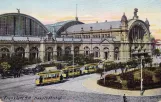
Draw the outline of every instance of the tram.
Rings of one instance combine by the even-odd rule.
[[[88,64],[84,65],[84,67],[82,71],[82,74],[87,74],[96,72],[97,68],[98,68],[98,64],[96,63],[90,63],[92,64]]]
[[[55,70],[55,67],[47,67],[45,71],[44,72],[40,72],[36,74],[36,80],[35,82],[37,86],[42,85],[53,83],[61,82],[62,81],[66,78],[68,78],[78,76],[85,74],[88,74],[96,72],[96,71],[98,67],[98,63],[90,63],[92,64],[87,64],[83,66],[67,66],[63,69],[61,70]]]
[[[77,76],[81,75],[81,70],[79,69],[83,66],[68,66],[63,69],[62,70],[63,73],[62,74],[63,77],[65,78],[74,77],[72,76]]]
[[[58,70],[56,71],[42,72],[36,74],[36,81],[35,82],[37,86],[46,84],[55,83],[63,81],[63,79],[62,72]]]

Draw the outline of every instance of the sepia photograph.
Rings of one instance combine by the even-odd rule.
[[[161,102],[161,0],[1,0],[0,7],[0,102]]]

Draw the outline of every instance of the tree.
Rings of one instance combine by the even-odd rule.
[[[2,74],[1,72],[3,79],[4,77],[6,72],[10,70],[11,66],[8,62],[4,62],[0,63],[0,68],[2,72]]]
[[[150,64],[151,67],[152,65],[152,58],[150,57],[146,57],[144,60],[146,64]]]
[[[155,56],[159,56],[160,54],[160,50],[159,49],[155,49],[154,52],[154,53]]]

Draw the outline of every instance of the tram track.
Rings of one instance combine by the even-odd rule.
[[[32,88],[36,88],[35,84],[33,83],[28,83],[30,84],[26,84],[18,85],[13,87],[9,87],[0,89],[0,93],[5,91],[8,90],[9,90],[22,87],[27,86],[35,86]]]

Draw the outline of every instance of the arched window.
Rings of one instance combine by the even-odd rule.
[[[74,54],[77,54],[75,55],[79,54],[79,47],[75,47],[74,50]]]
[[[65,50],[65,55],[67,55],[71,54],[71,48],[70,47],[66,47]]]
[[[117,47],[115,47],[114,52],[114,60],[119,60],[119,48]]]
[[[36,47],[32,47],[30,50],[30,58],[31,60],[38,59],[38,48]]]
[[[109,48],[105,47],[104,50],[104,58],[107,60],[109,57]]]
[[[15,51],[16,56],[23,57],[24,59],[25,55],[25,51],[23,47],[18,47]]]
[[[90,48],[86,46],[84,49],[84,55],[89,55],[90,53]]]
[[[7,48],[1,48],[0,53],[1,51],[1,58],[4,58],[9,57],[10,53],[9,54],[9,49]]]
[[[62,51],[61,47],[57,47],[57,57],[62,56]]]
[[[98,47],[94,47],[96,48],[93,48],[94,53],[94,57],[98,58],[100,55],[100,49]]]
[[[52,47],[48,47],[45,52],[47,53],[45,53],[47,61],[50,61],[53,57],[53,48]]]

